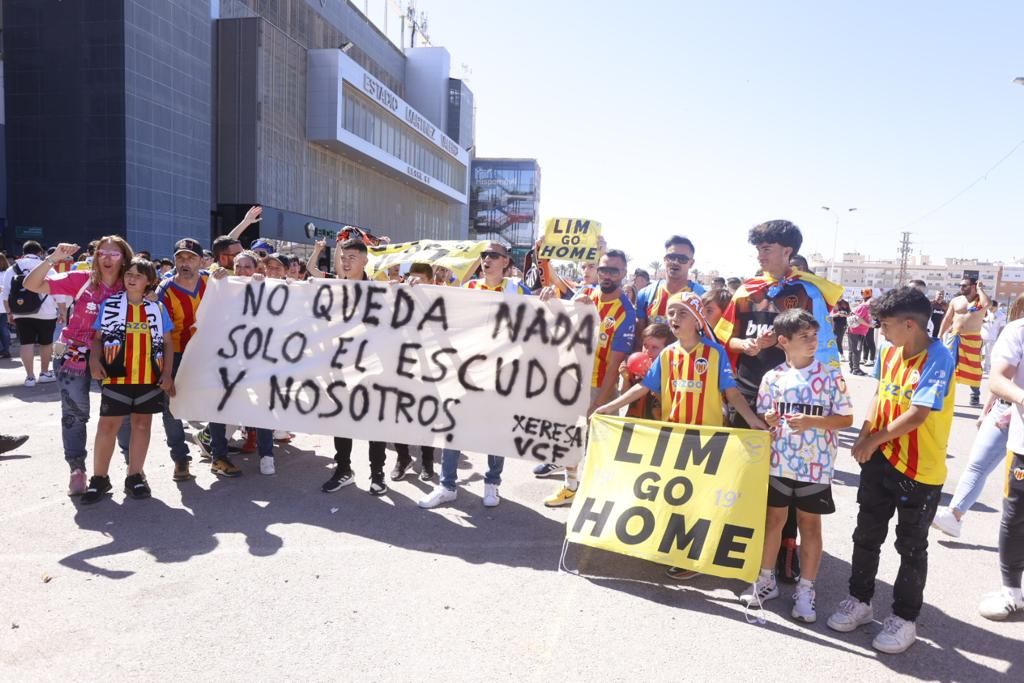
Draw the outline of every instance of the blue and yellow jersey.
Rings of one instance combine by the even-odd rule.
[[[897,470],[914,480],[929,485],[943,485],[947,474],[946,453],[954,406],[953,392],[956,364],[952,355],[941,341],[933,340],[927,349],[910,358],[903,358],[902,349],[884,341],[877,354],[875,376],[879,381],[876,409],[872,418],[872,430],[877,431],[909,410],[912,405],[927,408],[931,411],[923,424],[913,431],[881,446],[882,453]]]
[[[648,324],[659,323],[668,324],[667,311],[668,301],[672,294],[667,290],[667,280],[659,280],[643,288],[637,295],[636,309],[638,316]],[[678,291],[691,291],[700,296],[705,293],[705,289],[698,282],[688,281],[687,286]]]
[[[731,367],[724,349],[716,342],[705,336],[689,353],[677,342],[664,349],[643,380],[643,385],[661,396],[661,421],[708,426],[724,426],[722,392],[736,386]]]

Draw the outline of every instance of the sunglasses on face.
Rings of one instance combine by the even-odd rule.
[[[602,276],[606,276],[613,277],[617,276],[621,273],[620,269],[612,267],[598,267],[597,270],[598,275]]]
[[[494,251],[485,251],[481,253],[481,259],[498,259],[507,257],[507,255],[503,253]]]
[[[665,261],[677,263],[681,264],[685,264],[690,263],[692,259],[688,255],[682,254],[673,253],[669,253],[664,256]]]
[[[112,259],[117,260],[122,258],[122,252],[119,250],[109,250],[101,249],[97,250],[97,254],[101,257],[107,257]]]

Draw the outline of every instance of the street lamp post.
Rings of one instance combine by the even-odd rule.
[[[828,280],[834,281],[835,262],[836,257],[838,236],[840,219],[840,210],[822,205],[822,209],[833,214],[835,219],[835,223],[833,247],[830,263]],[[856,207],[846,209],[848,213],[859,210]]]

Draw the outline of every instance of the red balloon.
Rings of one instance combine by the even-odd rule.
[[[630,373],[635,376],[641,376],[646,375],[651,366],[652,360],[646,352],[639,351],[632,354],[628,357],[627,364],[627,368]]]

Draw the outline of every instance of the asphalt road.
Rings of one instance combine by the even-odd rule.
[[[482,507],[482,468],[474,461],[459,471],[465,485],[453,506],[425,512],[414,505],[427,487],[410,476],[382,499],[369,496],[365,444],[353,455],[359,483],[330,495],[318,491],[332,467],[330,438],[303,435],[278,451],[276,477],[260,476],[256,456],[237,458],[246,473],[238,480],[217,480],[199,463],[194,482],[176,485],[158,419],[146,469],[155,497],[148,501],[126,500],[118,485],[125,475],[115,457],[113,499],[85,508],[66,497],[67,473],[60,442],[58,393],[54,384],[23,389],[20,363],[0,360],[0,418],[3,431],[31,434],[26,446],[0,457],[0,539],[0,679],[14,681],[144,677],[154,680],[478,680],[555,681],[857,680],[1024,681],[1024,621],[991,623],[976,615],[979,596],[998,587],[997,541],[1001,480],[994,474],[956,542],[932,530],[926,605],[918,623],[919,641],[905,655],[882,655],[869,647],[879,622],[845,635],[830,632],[823,621],[846,594],[858,468],[844,447],[835,484],[838,512],[825,520],[825,557],[817,586],[819,622],[809,626],[789,619],[789,592],[769,604],[766,624],[748,624],[736,597],[743,584],[709,577],[678,584],[666,578],[660,565],[570,545],[565,563],[580,575],[558,571],[567,509],[547,510],[539,502],[558,482],[534,479],[526,462],[508,460],[499,508]],[[946,490],[952,492],[972,442],[977,411],[967,407],[967,391],[959,391]],[[898,559],[890,537],[881,562],[875,606],[878,622],[887,615]],[[875,382],[851,377],[859,424]]]

